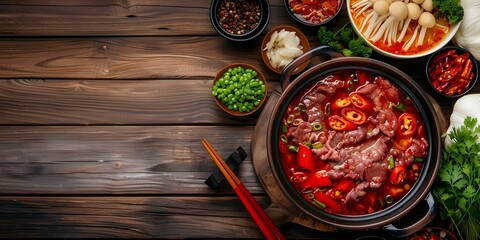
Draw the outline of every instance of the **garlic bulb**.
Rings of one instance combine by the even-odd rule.
[[[450,124],[448,128],[447,133],[449,133],[455,128],[462,126],[464,121],[467,116],[472,116],[470,117],[477,118],[480,122],[480,108],[477,107],[480,103],[480,94],[468,94],[461,97],[455,102],[454,106],[453,111],[450,117]],[[445,139],[445,145],[446,147],[451,145],[452,141],[448,135],[447,135]],[[478,140],[477,138],[477,143],[480,144],[480,134]]]
[[[454,41],[457,45],[466,49],[471,52],[475,59],[480,61],[480,27],[478,23],[480,22],[480,14],[478,14],[480,11],[480,1],[476,0],[462,0],[461,4],[464,10],[464,16],[458,31],[454,37]]]

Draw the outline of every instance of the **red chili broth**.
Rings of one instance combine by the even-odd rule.
[[[406,195],[409,189],[413,187],[423,167],[423,163],[413,162],[407,169],[407,177],[401,187],[394,186],[389,182],[388,177],[384,184],[378,190],[368,190],[367,195],[358,202],[348,206],[342,203],[342,200],[335,199],[342,207],[342,212],[339,213],[331,211],[327,208],[323,210],[334,214],[349,215],[359,215],[368,214],[380,211],[393,205]],[[300,170],[296,163],[297,153],[289,150],[286,143],[279,139],[278,141],[283,168],[289,180],[293,176],[292,169]],[[307,87],[297,94],[288,107],[283,119],[283,123],[291,126],[291,124],[287,124],[287,118],[296,106],[298,106],[302,98],[312,89],[318,84],[323,84],[320,78],[319,81]],[[402,99],[401,103],[408,107],[405,112],[412,114],[416,117],[418,121],[417,126],[424,129],[423,123],[416,108],[410,98],[402,92]],[[313,172],[309,172],[303,169],[307,176],[312,177],[319,170],[332,170],[331,161],[323,161],[316,158],[316,170]],[[324,110],[326,105],[331,104],[339,95],[347,93],[346,85],[344,88],[340,88],[333,94],[327,97],[322,103],[322,110]],[[333,79],[346,80],[355,73],[352,71],[342,71],[330,75]],[[318,207],[309,197],[308,193],[304,193],[300,182],[291,182],[299,194],[314,205]],[[400,191],[391,204],[386,204],[384,199],[387,194]],[[336,186],[342,179],[337,181],[333,181],[333,186],[326,188],[324,187],[316,191],[326,192]],[[367,83],[373,82],[375,76],[370,73],[365,73]],[[353,85],[352,93],[365,83],[356,82]],[[322,123],[325,128],[332,131],[327,122],[328,117],[325,117]],[[303,112],[296,118],[301,118],[308,122],[307,114]],[[418,129],[417,137],[425,137],[425,133]],[[397,118],[404,113],[395,109],[395,114]],[[330,116],[334,114],[339,114],[340,110],[331,110]],[[290,145],[293,137],[289,136],[288,141]],[[280,128],[280,136],[286,134]],[[365,113],[371,115],[376,113],[372,112]],[[408,189],[402,187],[409,185]]]

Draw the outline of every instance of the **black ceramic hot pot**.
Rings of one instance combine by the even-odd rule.
[[[412,233],[428,224],[435,217],[435,202],[429,191],[433,183],[438,170],[441,153],[441,120],[438,115],[438,105],[434,106],[428,96],[413,79],[398,69],[386,63],[366,58],[343,57],[328,46],[320,46],[302,55],[286,67],[281,76],[281,89],[277,89],[271,96],[258,120],[252,139],[252,156],[256,173],[270,197],[274,206],[267,210],[277,222],[290,221],[321,230],[331,230],[338,229],[361,230],[383,228],[393,236],[405,236]],[[280,154],[278,142],[283,117],[292,100],[306,87],[332,73],[344,70],[364,70],[385,77],[402,90],[410,97],[418,109],[419,113],[425,124],[425,130],[428,143],[428,155],[418,180],[405,197],[388,208],[371,214],[355,216],[330,214],[315,206],[303,198],[289,181],[280,161]],[[416,222],[405,228],[399,229],[392,224],[413,211],[418,204],[427,202],[428,211]],[[329,60],[313,66],[292,80],[291,75],[294,69],[306,61],[318,55],[327,56]]]

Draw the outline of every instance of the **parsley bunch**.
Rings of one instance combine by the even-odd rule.
[[[351,56],[370,57],[372,53],[372,49],[370,47],[366,46],[362,38],[359,38],[354,31],[350,23],[346,23],[345,25],[336,32],[331,31],[324,26],[321,26],[318,31],[318,38],[320,43],[329,45],[339,52],[343,53],[343,55],[348,57]]]
[[[438,7],[439,11],[445,15],[448,19],[450,23],[454,25],[462,20],[464,15],[464,10],[462,6],[460,4],[460,0],[433,0],[434,4],[434,6]]]
[[[449,219],[451,223],[450,229],[456,230],[459,234],[461,239],[480,239],[480,144],[476,144],[480,133],[480,127],[477,123],[477,119],[469,116],[464,120],[464,124],[458,128],[454,128],[448,135],[452,140],[452,145],[443,150],[442,158],[437,180],[432,189],[433,194],[439,200],[440,206],[440,215],[443,220]]]

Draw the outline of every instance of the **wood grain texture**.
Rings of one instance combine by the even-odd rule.
[[[0,36],[118,36],[184,36],[217,35],[211,24],[209,17],[209,9],[211,0],[196,0],[180,1],[170,0],[154,1],[150,0],[112,1],[51,1],[46,0],[36,1],[0,1]],[[282,0],[269,0],[271,7],[270,25],[277,25],[286,21],[292,24],[297,24],[288,14]],[[304,29],[309,29],[303,26],[297,25]]]
[[[257,113],[244,117],[235,117],[226,113],[217,106],[211,94],[212,80],[70,80],[66,79],[58,80],[37,80],[33,79],[19,80],[0,80],[0,125],[10,125],[14,124],[31,125],[127,125],[139,124],[144,125],[162,124],[181,125],[213,124],[217,123],[236,125],[255,125]],[[278,83],[270,82],[267,89],[271,89]]]
[[[114,196],[102,197],[34,197],[14,196],[8,197],[0,196],[0,225],[3,229],[0,233],[0,238],[123,238],[160,238],[175,239],[196,238],[219,239],[231,238],[240,239],[260,239],[264,238],[238,198],[230,196],[145,196],[123,197]],[[287,223],[279,226],[281,230],[288,239],[326,239],[349,240],[367,233],[363,231],[352,231],[338,230],[334,232],[321,232],[293,224]],[[269,206],[270,202],[268,197],[262,196],[254,197],[264,208]],[[370,230],[370,234],[374,233],[381,236],[386,234],[380,230]]]
[[[233,238],[261,238],[262,234],[240,202],[236,197],[157,197],[137,196],[135,197],[34,197],[0,197],[0,228],[1,226],[0,237],[7,238],[39,237],[44,238],[89,238],[93,237],[150,238],[211,238],[215,236],[222,239],[226,236]],[[268,205],[268,198],[260,197],[256,200]]]
[[[0,127],[1,136],[0,141],[2,161],[0,163],[0,194],[162,194],[205,194],[232,193],[227,183],[214,192],[203,183],[216,167],[199,141],[206,137],[224,159],[238,147],[242,146],[249,156],[242,164],[237,173],[240,179],[253,194],[263,194],[264,190],[259,183],[252,166],[250,152],[250,140],[253,128],[249,126],[222,127],[218,126],[189,127],[175,126],[127,126],[119,127],[99,126],[77,127],[73,126],[39,127]]]

